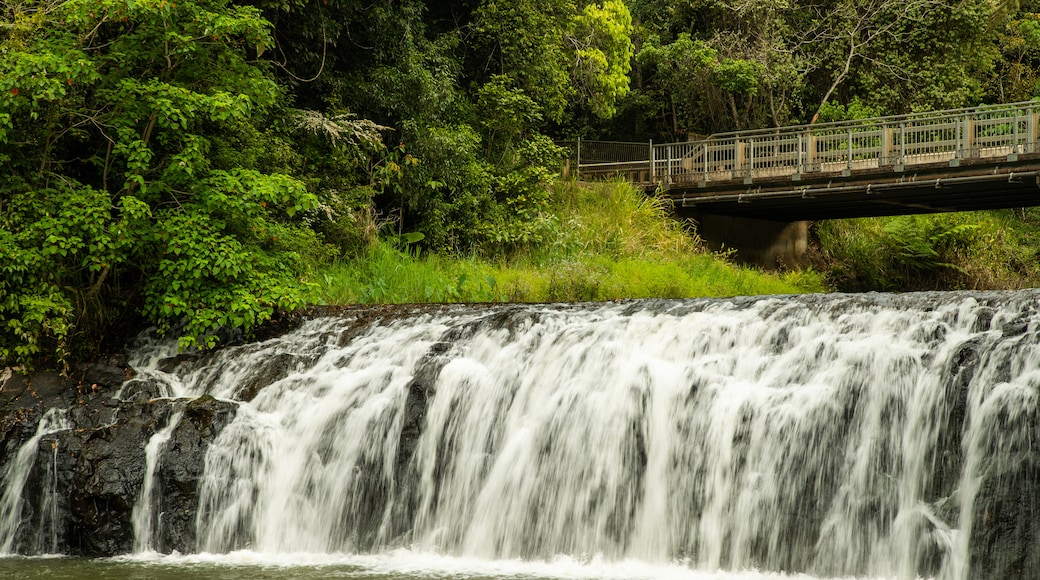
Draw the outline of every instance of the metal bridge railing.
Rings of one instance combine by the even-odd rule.
[[[661,144],[588,141],[568,142],[576,168],[581,179],[598,179],[621,176],[639,184],[703,183],[737,179],[752,180],[819,173],[840,173],[847,175],[854,171],[889,167],[897,171],[909,166],[932,163],[959,164],[962,159],[1003,157],[1014,160],[1018,154],[1040,152],[1040,101],[940,111],[852,121],[717,134],[700,141]]]

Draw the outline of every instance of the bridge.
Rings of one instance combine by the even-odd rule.
[[[662,144],[591,141],[570,141],[570,168],[583,180],[624,178],[668,200],[677,215],[696,219],[699,234],[712,246],[736,248],[746,261],[775,266],[777,261],[792,262],[804,251],[806,220],[810,220],[1040,206],[1040,103],[1036,101],[858,120],[716,134],[701,140]]]

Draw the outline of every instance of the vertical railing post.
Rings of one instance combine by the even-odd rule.
[[[904,167],[906,162],[906,121],[900,122],[900,152],[898,166],[899,164],[900,168]]]
[[[703,171],[702,181],[707,181],[709,168],[709,164],[708,155],[709,157],[708,140],[702,140],[700,145],[702,149],[703,155]]]
[[[1014,113],[1013,134],[1013,143],[1011,156],[1012,155],[1016,156],[1013,158],[1009,157],[1009,161],[1017,160],[1018,149],[1019,145],[1019,112],[1017,108]]]
[[[1029,133],[1027,140],[1028,147],[1027,151],[1034,154],[1037,150],[1037,126],[1038,116],[1035,108],[1031,106],[1027,114],[1028,121],[1027,122]]]
[[[963,119],[957,119],[954,124],[954,142],[955,146],[954,155],[954,160],[959,160],[962,156],[962,131],[964,123]]]
[[[853,149],[853,129],[849,127],[847,138],[847,172],[851,173],[852,169]]]
[[[670,183],[672,182],[672,177],[673,169],[672,171],[673,148],[673,144],[667,144],[667,155],[666,178],[667,182]]]
[[[754,178],[755,160],[755,141],[753,137],[748,140],[748,163],[747,167],[746,180],[751,180]]]
[[[806,164],[806,172],[811,172],[816,170],[815,166],[817,155],[817,138],[810,129],[807,136],[805,166]]]
[[[745,159],[745,154],[742,141],[737,137],[733,137],[733,156],[732,154],[733,163],[732,171],[733,171],[732,177],[735,178],[741,174]]]
[[[964,141],[963,145],[965,150],[965,157],[970,158],[975,157],[976,141],[975,130],[976,124],[975,115],[965,115],[964,120]]]
[[[893,132],[889,124],[882,125],[881,134],[881,149],[878,162],[879,166],[883,166],[892,165],[891,161],[893,156]]]
[[[649,175],[650,183],[652,184],[656,183],[655,160],[655,150],[652,138],[649,143]]]
[[[796,174],[801,175],[804,171],[804,159],[805,157],[804,152],[806,141],[805,137],[805,133],[799,133],[798,138],[798,154]]]
[[[576,150],[576,163],[575,172],[577,180],[580,181],[581,179],[581,140],[580,135],[577,139]]]

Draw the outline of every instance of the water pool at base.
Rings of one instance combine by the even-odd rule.
[[[272,555],[241,551],[224,554],[167,555],[152,553],[105,559],[91,559],[60,557],[0,557],[0,578],[26,580],[283,580],[330,580],[334,579],[403,580],[458,579],[471,580],[792,580],[832,580],[810,575],[754,571],[729,572],[697,570],[681,563],[663,565],[634,561],[580,561],[566,556],[547,561],[487,560],[454,557],[403,550],[376,555],[302,554]]]

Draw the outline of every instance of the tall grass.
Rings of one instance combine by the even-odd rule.
[[[1036,286],[1040,280],[1040,267],[1037,263],[1037,249],[1040,245],[1040,210],[1034,209],[986,211],[826,221],[817,224],[822,269],[836,288],[845,291],[885,290],[1012,289]]]
[[[622,182],[586,185],[563,181],[554,187],[549,223],[552,229],[542,243],[523,248],[510,254],[490,257],[439,255],[398,248],[387,242],[376,243],[361,257],[336,263],[320,274],[314,300],[327,303],[531,302],[598,301],[632,298],[677,298],[815,292],[826,291],[823,276],[812,271],[783,274],[765,273],[732,264],[704,250],[698,239],[679,221],[668,214],[659,201]]]

